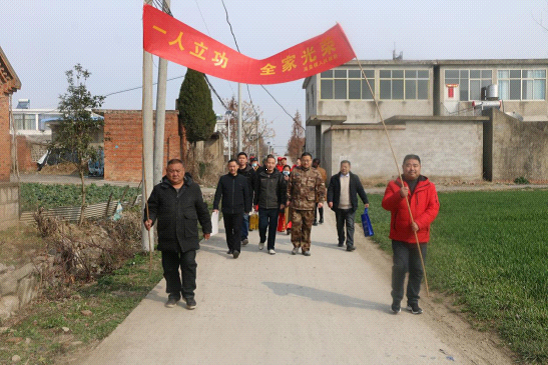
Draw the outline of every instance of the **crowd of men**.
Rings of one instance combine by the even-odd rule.
[[[369,202],[359,176],[351,172],[351,161],[341,160],[339,173],[331,176],[326,190],[327,175],[319,160],[307,152],[303,153],[293,166],[288,166],[286,158],[269,155],[259,164],[256,158],[249,158],[245,152],[240,152],[235,159],[230,159],[227,164],[228,172],[219,178],[213,202],[213,211],[218,213],[221,206],[229,255],[236,259],[241,255],[241,247],[248,245],[249,219],[251,211],[259,212],[259,250],[263,250],[266,244],[268,253],[274,256],[278,222],[284,211],[289,210],[287,224],[291,226],[292,256],[300,253],[305,256],[311,256],[311,226],[324,223],[324,201],[335,213],[338,238],[337,246],[351,252],[355,250],[354,239],[354,219],[358,206],[358,196],[367,208]],[[182,160],[169,160],[163,181],[154,188],[148,200],[148,209],[145,213],[144,224],[149,230],[157,220],[158,236],[158,250],[162,252],[162,262],[168,296],[167,307],[174,307],[183,296],[188,309],[195,309],[194,291],[196,287],[196,251],[199,247],[197,222],[201,223],[204,239],[208,240],[212,229],[209,213],[199,187],[185,171]],[[429,240],[430,225],[437,216],[439,205],[435,185],[420,173],[422,163],[417,155],[406,155],[403,162],[403,174],[387,186],[381,207],[391,212],[390,236],[394,254],[392,276],[392,312],[400,313],[403,298],[405,276],[409,273],[407,289],[407,309],[414,314],[423,313],[418,303],[426,253],[426,245]]]

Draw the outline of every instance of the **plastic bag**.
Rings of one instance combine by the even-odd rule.
[[[364,208],[364,212],[361,216],[363,229],[364,229],[364,234],[366,237],[375,235],[374,234],[374,233],[370,218],[368,214],[368,208]]]

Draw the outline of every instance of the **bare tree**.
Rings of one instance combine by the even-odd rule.
[[[289,140],[287,146],[287,155],[294,161],[303,153],[305,142],[305,130],[302,124],[300,113],[297,111],[293,120],[292,132]]]

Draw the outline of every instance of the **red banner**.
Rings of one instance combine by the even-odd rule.
[[[325,71],[349,61],[355,58],[355,54],[342,29],[338,24],[321,35],[317,36],[266,59],[258,60],[246,56],[203,34],[150,5],[144,5],[143,24],[143,46],[146,51],[168,60],[212,76],[236,82],[251,84],[269,84],[282,83],[304,78]]]

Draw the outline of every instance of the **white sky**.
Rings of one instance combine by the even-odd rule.
[[[400,0],[369,1],[359,0],[280,0],[276,1],[254,0],[224,0],[242,53],[257,59],[265,58],[326,31],[337,22],[341,24],[359,58],[371,60],[391,59],[395,42],[397,53],[403,51],[405,60],[520,58],[548,58],[548,33],[535,22],[545,18],[548,25],[548,2],[544,0],[478,0],[474,1]],[[92,73],[87,85],[92,94],[103,95],[139,86],[142,82],[142,0],[1,0],[0,44],[23,84],[21,90],[14,94],[14,104],[21,98],[31,99],[31,108],[57,108],[59,94],[65,93],[67,85],[64,73],[79,62]],[[171,9],[175,18],[235,49],[221,0],[171,0]],[[277,134],[272,142],[279,154],[284,152],[293,122],[260,86],[250,85],[252,99],[275,129]],[[304,118],[305,94],[302,85],[303,79],[290,83],[265,86],[292,116],[297,109]],[[141,109],[141,89],[108,96],[103,107],[111,109]],[[222,99],[237,95],[237,83],[209,77]],[[167,82],[167,109],[174,109],[182,78]],[[186,68],[169,62],[167,79],[185,75]],[[213,94],[215,112],[221,114],[225,111]],[[243,98],[248,99],[247,88],[243,85]],[[157,77],[157,56],[153,76]]]

